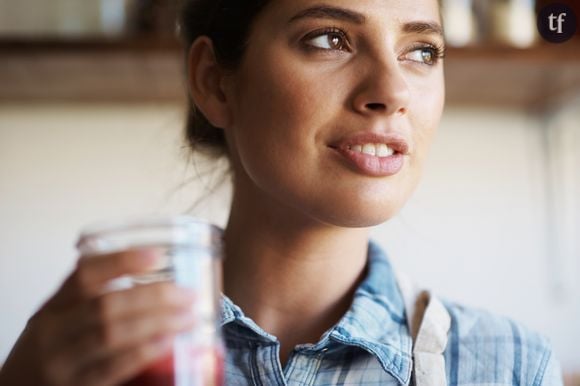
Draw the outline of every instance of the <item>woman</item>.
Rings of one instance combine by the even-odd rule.
[[[211,150],[228,157],[233,173],[234,193],[230,215],[224,234],[226,245],[222,326],[228,350],[226,381],[228,385],[256,384],[363,385],[409,384],[413,372],[416,384],[561,385],[558,364],[544,338],[507,319],[423,295],[428,309],[415,311],[427,321],[418,333],[404,282],[398,281],[384,252],[369,237],[369,228],[395,216],[415,188],[442,112],[444,101],[443,63],[444,43],[437,0],[336,0],[329,3],[311,0],[186,1],[181,30],[189,50],[188,63],[192,109],[187,130],[188,141],[195,150]],[[0,385],[119,385],[165,354],[173,335],[195,323],[186,311],[193,297],[172,285],[156,284],[99,296],[103,283],[121,274],[141,272],[156,259],[153,252],[145,250],[102,257],[98,260],[82,260],[60,290],[33,316],[0,375]]]

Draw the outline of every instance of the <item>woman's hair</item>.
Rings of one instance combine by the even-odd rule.
[[[217,62],[227,70],[234,70],[239,66],[245,51],[248,37],[252,23],[260,11],[268,4],[271,0],[183,0],[179,16],[179,29],[186,53],[186,59],[189,48],[196,39],[201,36],[207,36],[212,40]],[[229,158],[229,154],[223,129],[214,127],[194,104],[189,95],[189,109],[186,122],[185,137],[188,146],[194,151],[199,151],[217,157],[225,155]]]

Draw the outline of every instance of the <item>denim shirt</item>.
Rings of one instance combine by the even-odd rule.
[[[368,274],[356,291],[350,308],[337,324],[325,332],[318,342],[302,344],[295,347],[283,369],[279,359],[279,343],[276,337],[263,330],[226,296],[222,296],[221,326],[227,352],[225,368],[226,385],[290,385],[294,386],[321,385],[410,385],[412,367],[412,340],[407,329],[405,308],[390,261],[377,243],[369,239],[367,259]],[[507,318],[481,310],[466,307],[441,299],[451,316],[451,329],[445,355],[447,381],[449,385],[485,385],[489,386],[538,385],[562,386],[563,382],[560,368],[546,338]]]

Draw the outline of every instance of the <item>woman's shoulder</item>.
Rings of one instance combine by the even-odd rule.
[[[498,343],[508,343],[512,344],[515,342],[528,345],[540,350],[549,347],[549,341],[545,336],[530,328],[524,324],[504,315],[498,314],[482,308],[469,306],[443,298],[439,298],[451,316],[452,322],[452,331],[454,328],[458,338],[470,342],[484,339],[488,342],[491,338]]]
[[[549,339],[542,334],[511,318],[482,309],[468,306],[444,299],[440,299],[451,316],[451,327],[448,337],[447,348],[445,352],[449,383],[457,385],[471,384],[475,381],[493,385],[562,385],[562,379],[560,366],[553,353]]]

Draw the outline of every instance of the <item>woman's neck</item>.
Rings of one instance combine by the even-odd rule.
[[[296,344],[316,342],[322,333],[335,324],[351,305],[354,292],[365,275],[368,235],[368,228],[343,228],[321,223],[291,208],[282,208],[279,204],[263,199],[255,206],[239,194],[235,196],[225,233],[224,292],[251,318],[266,331],[278,337],[282,345],[281,356],[283,360]]]

